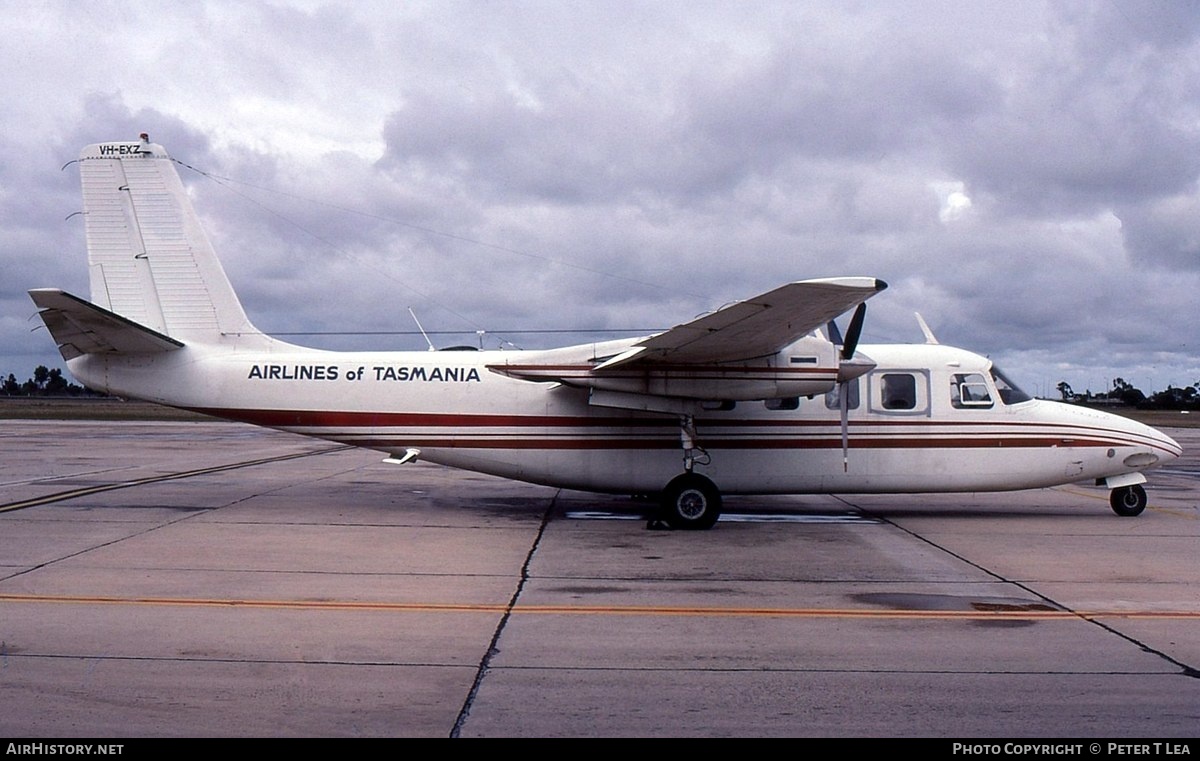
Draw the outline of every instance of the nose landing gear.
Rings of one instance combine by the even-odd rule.
[[[1113,511],[1119,516],[1130,517],[1136,516],[1143,512],[1147,504],[1147,495],[1144,488],[1139,484],[1113,489],[1110,494],[1110,505]]]

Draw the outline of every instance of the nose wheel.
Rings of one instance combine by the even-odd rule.
[[[1144,488],[1139,484],[1113,489],[1110,494],[1110,506],[1117,515],[1125,517],[1132,517],[1141,514],[1147,505],[1147,496]]]

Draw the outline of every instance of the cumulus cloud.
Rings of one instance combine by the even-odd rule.
[[[869,4],[785,3],[318,3],[313,2],[165,4],[146,14],[123,3],[44,4],[11,16],[0,63],[20,85],[0,108],[0,327],[0,369],[60,363],[44,335],[30,332],[27,288],[52,285],[87,293],[77,185],[70,161],[84,144],[150,133],[185,165],[180,170],[233,281],[258,327],[274,332],[411,330],[410,305],[428,329],[461,330],[460,344],[484,330],[661,328],[793,279],[847,274],[879,276],[893,286],[871,304],[866,340],[921,340],[911,313],[920,310],[942,340],[993,354],[1014,371],[1088,387],[1090,376],[1153,374],[1159,387],[1198,380],[1197,330],[1188,319],[1200,281],[1200,19],[1186,1],[1127,6],[1081,2]],[[323,345],[421,348],[420,337],[312,337]],[[512,335],[524,345],[546,345],[560,336]]]
[[[1141,265],[1160,268],[1190,271],[1200,270],[1200,193],[1193,189],[1191,193],[1149,199],[1142,204],[1123,207],[1117,212],[1122,222],[1122,234],[1131,256]]]

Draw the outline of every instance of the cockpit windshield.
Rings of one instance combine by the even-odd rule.
[[[993,365],[990,372],[992,378],[1003,403],[1007,405],[1012,405],[1031,400],[1031,396],[1009,380],[1007,376],[995,366]]]

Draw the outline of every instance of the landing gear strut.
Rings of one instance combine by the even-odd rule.
[[[680,420],[680,429],[681,445],[684,453],[683,460],[686,473],[692,473],[695,464],[708,465],[711,459],[706,450],[698,446],[696,440],[697,436],[694,415],[681,415]]]
[[[1147,496],[1143,487],[1139,484],[1113,489],[1110,494],[1110,505],[1113,511],[1119,516],[1130,517],[1136,516],[1143,512],[1147,504]]]
[[[696,430],[693,415],[682,415],[680,421],[680,432],[685,472],[676,477],[668,484],[660,495],[660,512],[649,521],[648,528],[657,528],[664,522],[673,529],[700,530],[710,529],[718,520],[721,510],[722,501],[720,491],[710,479],[693,472],[695,464],[707,465],[710,461],[708,453],[696,444]]]

